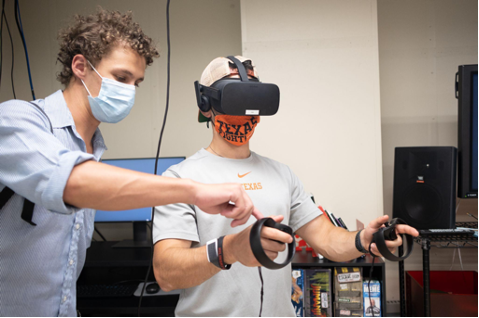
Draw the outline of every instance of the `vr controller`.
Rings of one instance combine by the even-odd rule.
[[[400,218],[395,218],[390,221],[385,223],[385,227],[379,229],[378,232],[374,233],[372,243],[375,243],[378,249],[382,256],[388,260],[393,261],[401,261],[407,258],[411,253],[413,249],[413,236],[406,234],[401,234],[403,241],[404,246],[404,237],[406,237],[407,246],[407,250],[408,250],[406,255],[401,255],[397,256],[391,253],[387,247],[386,242],[387,240],[392,241],[397,239],[397,235],[395,229],[398,224],[408,224]],[[374,256],[378,256],[370,252]]]
[[[294,255],[295,249],[295,240],[292,228],[286,225],[279,223],[275,222],[272,218],[264,218],[257,221],[253,226],[250,233],[250,243],[253,253],[255,257],[261,265],[269,269],[278,269],[282,268],[291,262]],[[282,231],[291,235],[292,239],[293,239],[291,243],[288,243],[288,252],[287,259],[282,263],[276,263],[269,258],[266,254],[261,244],[261,231],[264,226],[274,228]]]
[[[295,240],[293,232],[289,226],[276,222],[271,218],[264,218],[257,221],[253,226],[250,233],[250,243],[254,256],[262,266],[271,269],[278,269],[282,268],[291,262],[295,251]],[[397,235],[395,229],[398,224],[408,224],[400,218],[395,218],[390,221],[385,223],[385,227],[381,228],[375,233],[373,235],[372,243],[375,243],[382,256],[388,260],[393,261],[401,261],[406,259],[411,253],[413,249],[413,245],[414,241],[413,236],[406,234],[401,234],[403,241],[407,242],[407,254],[397,256],[391,253],[387,247],[386,241],[392,241],[397,239]],[[274,228],[282,231],[291,235],[293,240],[288,245],[288,254],[286,260],[282,263],[276,263],[267,256],[261,244],[261,231],[264,226]],[[372,256],[378,256],[371,252]]]

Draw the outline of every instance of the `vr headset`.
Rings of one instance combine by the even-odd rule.
[[[240,79],[230,78],[221,79],[213,83],[210,87],[201,85],[198,81],[194,82],[197,101],[199,109],[204,112],[209,111],[212,107],[218,112],[223,114],[240,116],[249,115],[254,115],[269,116],[277,113],[279,106],[279,99],[280,95],[278,86],[274,84],[262,83],[255,79],[248,79],[247,73],[245,67],[238,59],[232,56],[226,57],[234,63],[239,71]]]

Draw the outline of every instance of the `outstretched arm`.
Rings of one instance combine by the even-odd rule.
[[[306,241],[310,246],[328,259],[339,262],[351,260],[363,254],[357,250],[355,246],[355,238],[358,231],[349,232],[345,229],[333,226],[325,217],[321,215],[299,229],[296,233]],[[388,220],[388,216],[384,215],[370,222],[368,226],[361,232],[360,237],[362,246],[367,250],[372,240],[374,233]],[[399,234],[409,234],[415,236],[420,234],[413,228],[406,225],[398,225],[395,230]],[[386,241],[388,248],[393,252],[397,246],[402,245],[402,240],[400,235],[397,240],[391,241]],[[374,243],[370,246],[372,252],[377,255],[381,255]]]
[[[195,204],[204,211],[211,214],[220,214],[233,219],[232,226],[244,224],[252,214],[259,218],[263,215],[255,209],[250,199],[240,184],[228,184],[206,185],[191,180],[158,176],[119,168],[89,160],[74,167],[66,184],[63,197],[65,202],[76,207],[106,210],[122,210],[178,203]],[[231,200],[235,205],[230,204]]]

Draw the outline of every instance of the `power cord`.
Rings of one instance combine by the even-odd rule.
[[[12,58],[11,76],[11,80],[12,88],[14,99],[16,99],[16,96],[14,86],[14,79],[13,75],[14,69],[14,55],[15,57],[14,51],[14,47],[12,37],[7,19],[7,17],[3,8],[2,9],[2,22],[4,18],[11,44]],[[5,1],[5,0],[3,2],[2,8],[4,7]]]
[[[10,30],[5,11],[5,0],[2,0],[2,8],[0,16],[0,88],[1,86],[2,71],[3,61],[3,21],[5,21],[11,44],[12,53],[12,57],[11,78],[13,95],[16,100],[16,94],[14,86],[14,59],[15,55],[12,35]],[[29,78],[30,86],[33,100],[37,99],[35,97],[32,80],[28,54],[21,18],[19,4],[19,0],[15,0],[15,5],[14,7],[16,24],[20,34],[25,53]]]
[[[477,220],[479,219],[475,216],[469,213],[466,213],[467,215]]]
[[[374,313],[374,309],[372,305],[371,296],[370,284],[372,277],[375,261],[376,256],[371,252],[371,247],[372,243],[370,243],[368,249],[370,254],[373,258],[372,265],[370,269],[369,275],[368,286],[369,305],[370,305],[372,317],[375,317]],[[367,310],[366,311],[367,313]]]
[[[27,47],[24,33],[22,24],[20,11],[19,0],[15,0],[15,5],[14,7],[16,24],[21,37],[24,49],[26,60],[30,86],[33,100],[36,100],[33,85],[31,74]]]
[[[154,174],[157,175],[157,168],[163,135],[167,117],[169,105],[170,81],[170,59],[171,55],[170,38],[170,29],[169,14],[170,0],[168,0],[166,10],[167,34],[167,83],[166,104],[164,117],[160,134],[156,156],[155,163]],[[140,296],[138,308],[138,317],[142,316],[141,315],[141,306],[144,293],[151,270],[153,260],[154,250],[153,235],[153,231],[151,231],[151,251],[150,262],[144,282]],[[154,224],[155,207],[152,207],[152,219],[151,223]]]
[[[260,297],[261,301],[260,302],[260,306],[259,317],[262,317],[263,302],[264,290],[264,282],[263,280],[261,267],[258,267],[258,270],[261,283],[261,292]]]
[[[94,226],[94,231],[98,233],[97,234],[104,240],[102,241],[107,241],[105,238],[97,228],[98,227]]]
[[[1,86],[1,81],[3,62],[3,22],[5,7],[5,0],[3,0],[2,3],[2,11],[0,15],[0,88]]]

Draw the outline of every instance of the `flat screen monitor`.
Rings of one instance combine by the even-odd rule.
[[[459,66],[456,76],[456,96],[458,99],[458,197],[463,198],[477,198],[478,192],[478,71],[477,64],[473,65],[463,65]]]
[[[146,207],[144,208],[120,211],[107,211],[97,210],[95,218],[95,222],[125,222],[142,221],[146,222],[151,221],[151,217],[152,207]],[[136,159],[106,159],[101,161],[103,163],[118,167],[145,173],[154,174],[154,170],[155,158],[138,158]],[[185,157],[166,157],[162,158],[159,158],[157,167],[157,175],[161,175],[165,171],[171,166],[179,163],[185,159]]]

